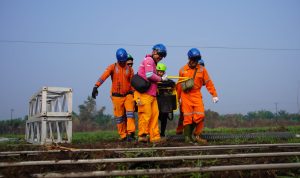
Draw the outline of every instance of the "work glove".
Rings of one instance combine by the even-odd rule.
[[[99,88],[95,86],[93,89],[92,94],[92,98],[96,99],[97,94],[98,96],[98,92],[97,88]]]
[[[214,97],[212,98],[213,102],[213,103],[217,103],[219,101],[218,97]]]
[[[168,76],[166,75],[165,75],[161,77],[162,81],[167,81],[168,80]]]

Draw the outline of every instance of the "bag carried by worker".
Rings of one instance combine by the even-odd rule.
[[[151,82],[147,80],[146,80],[142,77],[138,75],[138,73],[134,75],[133,76],[131,80],[131,84],[134,89],[140,93],[144,93],[145,92],[150,88],[151,84]]]
[[[181,81],[181,86],[183,91],[186,92],[190,91],[193,87],[194,85],[194,80],[197,70],[197,68],[196,68],[194,73],[193,78],[187,79],[186,81],[182,82]]]

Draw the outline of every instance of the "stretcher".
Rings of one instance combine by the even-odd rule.
[[[180,83],[186,81],[190,79],[189,77],[185,77],[173,76],[168,76],[169,79],[179,79],[177,83]]]

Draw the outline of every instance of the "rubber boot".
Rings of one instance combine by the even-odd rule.
[[[183,130],[185,138],[185,142],[188,143],[192,143],[193,142],[192,135],[192,125],[189,124],[189,125],[184,126],[184,130]]]

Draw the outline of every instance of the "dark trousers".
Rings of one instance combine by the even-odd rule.
[[[160,129],[160,135],[161,137],[165,137],[165,132],[166,128],[169,115],[169,113],[164,113],[160,112],[159,115],[159,119],[161,124]]]

